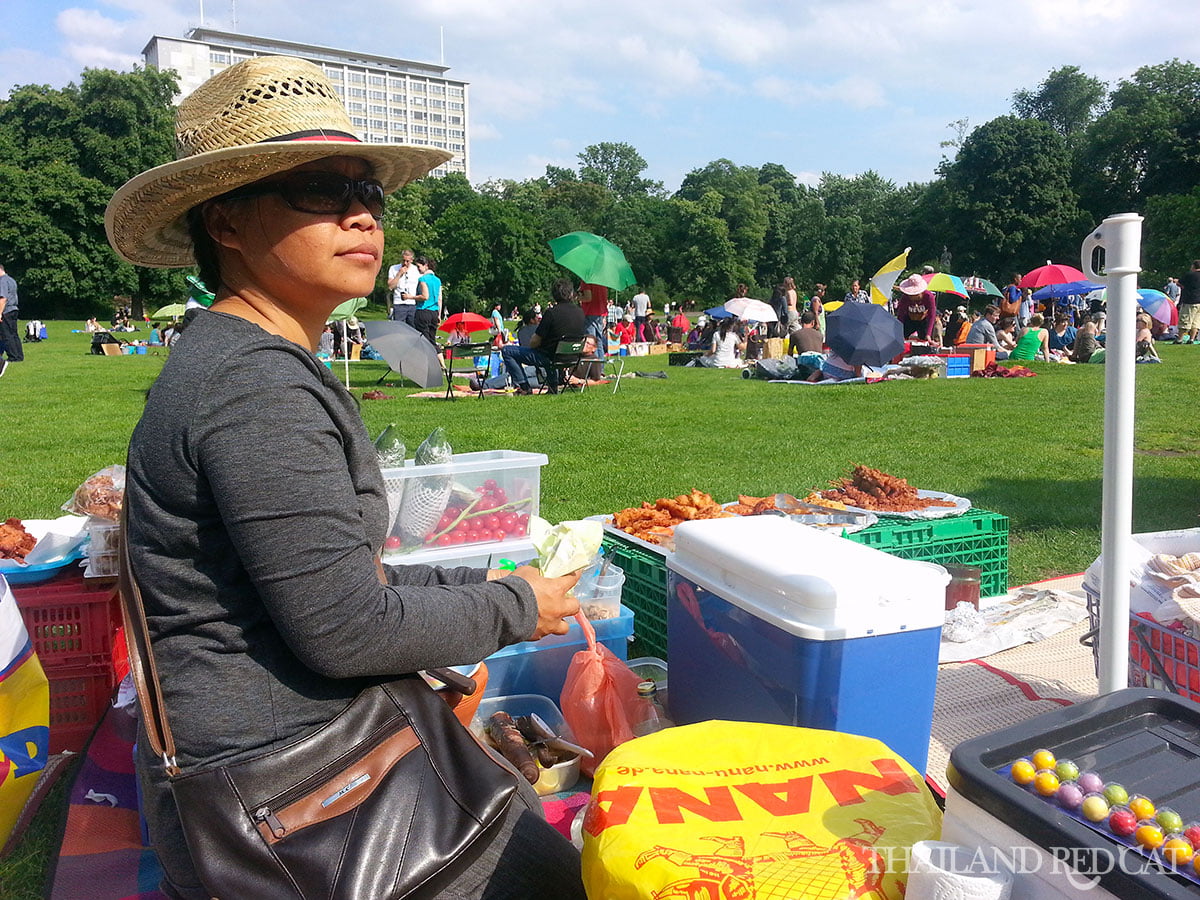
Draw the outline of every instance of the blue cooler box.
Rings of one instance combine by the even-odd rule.
[[[937,564],[903,560],[774,515],[685,522],[675,528],[675,553],[668,557],[668,644],[670,656],[670,715],[680,725],[716,718],[793,725],[864,735],[880,739],[924,774],[932,722],[945,591],[950,576]]]
[[[578,623],[573,620],[566,635],[549,635],[535,642],[525,642],[509,646],[486,658],[488,681],[483,697],[519,694],[539,694],[558,702],[571,661],[577,651],[587,648],[587,641]],[[592,621],[597,640],[622,660],[627,659],[628,644],[633,635],[634,612],[622,605],[618,617]]]

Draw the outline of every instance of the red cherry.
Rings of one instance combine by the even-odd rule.
[[[508,496],[502,488],[497,488],[492,495],[500,505],[508,502]]]
[[[454,536],[448,532],[439,536],[436,540],[436,544],[439,546],[448,546],[454,543]]]
[[[512,531],[519,525],[519,516],[513,513],[508,513],[501,517],[501,523],[500,527],[507,531]]]
[[[402,545],[402,541],[400,537],[395,535],[391,535],[385,540],[384,549],[391,550],[399,549]]]
[[[495,530],[501,527],[501,517],[495,514],[483,517],[484,521],[485,527],[492,530]]]
[[[490,478],[483,482],[483,489],[490,492],[495,491],[498,486],[497,480]]]

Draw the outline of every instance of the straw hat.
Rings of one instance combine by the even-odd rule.
[[[186,224],[186,212],[197,204],[263,178],[318,159],[342,155],[360,158],[373,165],[374,175],[389,194],[451,158],[445,150],[406,145],[363,143],[356,135],[341,99],[318,67],[297,57],[256,57],[229,67],[207,81],[180,103],[176,116],[177,160],[136,175],[115,193],[106,210],[105,227],[111,245],[124,260],[151,267],[181,267],[195,264]]]
[[[921,275],[912,274],[898,285],[898,289],[902,292],[908,295],[916,295],[925,292],[928,288],[927,282]]]

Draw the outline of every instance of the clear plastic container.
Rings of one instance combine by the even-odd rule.
[[[476,718],[472,723],[472,728],[484,741],[484,725],[490,716],[499,711],[506,712],[515,719],[520,716],[536,714],[563,739],[574,742],[574,737],[556,704],[545,696],[530,694],[515,694],[482,699],[480,703]],[[580,774],[580,758],[575,756],[550,768],[543,768],[538,780],[533,786],[539,797],[571,789],[578,781]]]
[[[622,590],[625,580],[625,574],[620,568],[610,563],[604,570],[604,575],[599,575],[601,565],[589,567],[580,578],[573,591],[588,619],[593,620],[615,618],[620,615]]]

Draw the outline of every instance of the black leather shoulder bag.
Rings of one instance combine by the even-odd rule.
[[[366,689],[331,721],[293,743],[236,764],[182,771],[175,763],[175,744],[167,719],[140,592],[132,571],[123,525],[119,589],[129,658],[150,748],[165,766],[196,873],[213,898],[257,897],[338,900],[414,900],[429,893],[431,880],[499,820],[516,794],[516,775],[496,760],[456,718],[448,705],[415,673]]]

